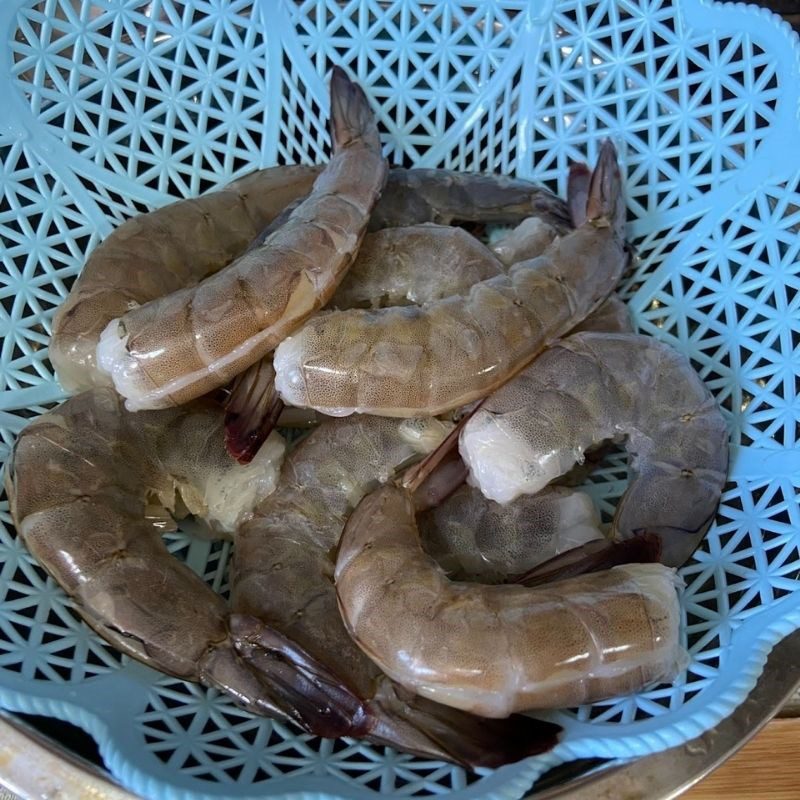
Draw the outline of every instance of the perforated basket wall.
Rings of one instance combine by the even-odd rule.
[[[627,171],[631,234],[640,257],[623,290],[640,328],[687,353],[726,411],[735,457],[716,525],[685,570],[684,629],[693,660],[676,685],[555,716],[567,729],[555,752],[490,774],[467,776],[462,770],[347,741],[321,741],[240,711],[215,692],[170,679],[115,654],[77,620],[62,592],[42,573],[16,539],[4,504],[0,557],[0,703],[6,708],[53,715],[79,724],[96,738],[110,771],[126,786],[153,798],[248,798],[291,795],[367,797],[378,791],[407,796],[447,793],[459,798],[518,798],[548,766],[580,756],[629,757],[681,743],[717,722],[747,696],[774,642],[800,624],[800,514],[798,510],[800,405],[800,146],[800,46],[786,24],[752,7],[687,0],[480,0],[419,3],[408,0],[4,0],[0,5],[0,102],[0,228],[3,268],[0,278],[0,434],[3,459],[26,421],[63,398],[46,357],[50,320],[90,250],[126,216],[211,187],[260,165],[325,159],[326,73],[337,62],[359,77],[379,110],[387,152],[394,163],[496,171],[535,177],[562,191],[569,160],[594,157],[601,136],[615,137]],[[221,590],[230,546],[178,538],[171,547]],[[625,466],[614,459],[595,478],[595,494],[607,508],[623,489]]]

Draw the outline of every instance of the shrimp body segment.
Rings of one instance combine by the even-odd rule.
[[[443,413],[487,395],[601,304],[617,282],[627,261],[624,238],[625,210],[614,145],[605,144],[589,192],[587,221],[579,228],[555,240],[540,257],[515,264],[507,273],[474,285],[468,293],[413,307],[341,311],[320,315],[282,342],[275,352],[276,385],[284,401],[291,405],[310,407],[334,416],[359,412],[401,417]]]
[[[101,336],[97,351],[98,364],[111,375],[129,410],[175,406],[222,386],[269,351],[288,333],[326,303],[355,256],[370,217],[387,177],[387,164],[382,156],[376,123],[363,92],[335,67],[331,81],[331,110],[334,152],[329,163],[318,177],[309,196],[261,246],[247,252],[223,270],[192,287],[188,287],[131,310],[109,323]]]
[[[570,549],[604,538],[598,514],[590,497],[583,492],[562,487],[550,487],[533,496],[524,496],[509,504],[502,505],[488,499],[474,486],[462,485],[442,503],[419,514],[417,518],[423,547],[452,578],[485,583],[499,583],[514,575],[526,572],[545,561]]]
[[[466,291],[474,284],[503,273],[503,267],[490,250],[474,237],[461,228],[430,224],[391,228],[367,234],[356,259],[329,303],[329,307],[344,309],[367,307],[375,308],[428,302]]]
[[[432,700],[488,717],[504,717],[516,711],[574,706],[641,689],[653,682],[673,679],[686,660],[678,637],[680,615],[676,587],[680,582],[673,570],[658,564],[627,565],[533,589],[508,585],[488,585],[452,582],[420,545],[412,499],[406,491],[390,484],[366,496],[349,518],[340,545],[335,574],[338,602],[347,629],[365,653],[389,676],[408,689]]]
[[[215,533],[229,536],[275,486],[283,450],[282,438],[275,433],[248,467],[239,466],[226,455],[222,439],[223,414],[218,406],[201,401],[175,409],[133,414],[125,411],[118,395],[110,388],[98,388],[74,397],[31,423],[18,438],[5,478],[16,528],[28,549],[74,600],[76,609],[102,637],[127,654],[166,673],[224,689],[253,711],[284,716],[270,698],[270,690],[236,653],[230,633],[226,603],[202,579],[169,553],[160,534],[174,527],[175,508],[183,508],[205,519]]]
[[[614,538],[627,539],[640,533],[652,533],[661,540],[663,563],[681,566],[698,545],[714,518],[726,478],[728,459],[728,432],[717,403],[685,358],[671,347],[652,338],[638,335],[586,332],[573,335],[561,341],[488,399],[466,424],[460,435],[460,450],[474,481],[485,495],[502,503],[524,494],[534,494],[581,460],[586,449],[607,440],[623,441],[630,456],[631,481],[617,508],[611,531]]]

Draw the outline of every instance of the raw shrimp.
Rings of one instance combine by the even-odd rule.
[[[102,333],[96,354],[100,367],[111,374],[115,387],[124,396],[129,410],[175,406],[223,385],[272,349],[289,332],[327,302],[355,256],[373,208],[385,183],[388,168],[381,151],[376,123],[363,91],[336,66],[331,77],[331,114],[334,151],[330,161],[315,182],[311,194],[261,247],[249,251],[224,269],[195,286],[174,292],[130,311],[109,323]]]
[[[488,248],[463,229],[433,224],[391,228],[367,234],[355,261],[329,303],[329,307],[343,309],[366,307],[376,308],[428,302],[466,291],[474,284],[501,274],[504,267]]]
[[[128,220],[112,232],[91,255],[53,321],[50,356],[62,386],[70,393],[101,385],[113,385],[110,375],[98,369],[95,352],[101,333],[110,321],[136,307],[197,283],[226,266],[249,246],[259,245],[288,220],[287,205],[293,212],[322,170],[320,166],[277,166],[252,172],[221,189],[196,198],[182,200]],[[372,218],[387,226],[412,225],[453,219],[478,220],[492,214],[501,224],[512,224],[536,212],[555,230],[567,223],[566,205],[557,197],[530,182],[489,175],[462,175],[444,170],[400,170],[392,170]],[[497,208],[487,208],[485,202],[497,199]]]
[[[725,421],[713,397],[683,355],[661,342],[641,335],[586,332],[568,337],[544,353],[535,362],[490,397],[466,423],[460,435],[460,451],[477,485],[486,496],[503,503],[523,494],[535,494],[581,459],[586,448],[605,440],[623,441],[629,454],[632,481],[618,504],[612,527],[613,538],[626,540],[642,532],[657,536],[661,543],[663,563],[676,566],[685,562],[698,545],[714,518],[726,477],[728,458],[728,439]]]
[[[416,307],[322,313],[280,344],[275,353],[276,386],[285,403],[310,407],[335,416],[365,411],[386,416],[438,415],[488,394],[596,308],[610,293],[628,261],[624,238],[625,208],[614,146],[606,141],[593,176],[587,203],[587,220],[579,229],[556,239],[541,257],[515,264],[508,273],[474,285],[469,293]]]
[[[328,306],[337,308],[381,307],[430,302],[469,290],[473,284],[503,273],[503,263],[482,243],[462,229],[427,223],[422,225],[391,228],[366,235],[355,261],[330,301]],[[271,355],[247,369],[236,378],[227,403],[226,442],[231,456],[246,464],[274,426],[284,407],[274,387],[274,373]],[[562,229],[536,218],[528,218],[499,241],[493,248],[503,257],[533,257],[540,254]],[[273,224],[280,225],[280,217]]]
[[[98,246],[89,258],[66,300],[55,312],[49,354],[60,382],[66,390],[74,393],[99,385],[112,386],[110,375],[98,369],[95,356],[100,335],[109,322],[137,306],[197,283],[225,266],[242,252],[255,235],[293,199],[309,190],[319,170],[305,165],[260,170],[199,198],[183,200],[126,221]]]
[[[434,419],[404,421],[370,417],[325,421],[287,457],[278,489],[258,507],[255,517],[242,526],[237,534],[232,573],[232,627],[241,654],[263,673],[264,682],[283,688],[285,705],[301,710],[300,725],[320,736],[344,735],[360,737],[433,758],[441,758],[472,766],[497,766],[552,745],[556,729],[527,718],[513,718],[499,725],[411,696],[387,679],[353,643],[340,620],[332,578],[334,566],[332,557],[349,510],[374,483],[388,479],[397,467],[436,447],[451,426]]]
[[[570,225],[570,213],[564,201],[548,191],[528,181],[499,175],[475,173],[462,173],[437,169],[396,169],[391,169],[388,189],[372,214],[369,226],[370,230],[399,226],[409,226],[429,222],[447,225],[463,222],[475,222],[491,224],[516,225],[532,215],[557,228]]]
[[[370,231],[432,223],[446,226],[467,223],[506,225],[516,225],[533,216],[557,230],[575,226],[570,207],[553,193],[529,181],[488,173],[461,173],[445,169],[391,168],[385,190],[374,210],[369,225]],[[290,204],[275,222],[279,224],[287,220],[302,198]],[[267,234],[262,233],[255,242],[263,241]]]
[[[124,411],[120,397],[110,388],[96,388],[73,398],[32,422],[19,436],[5,478],[15,525],[28,549],[74,600],[77,612],[105,639],[125,653],[166,673],[223,689],[249,710],[274,716],[284,716],[272,699],[270,687],[236,654],[230,634],[226,603],[199,577],[170,554],[162,540],[161,531],[175,527],[172,518],[176,508],[185,508],[205,519],[216,534],[230,534],[251,512],[257,501],[274,488],[284,443],[275,433],[247,468],[234,464],[226,454],[222,442],[222,413],[219,407],[200,400],[180,408],[135,414]]]
[[[387,675],[406,688],[432,700],[487,717],[504,717],[516,711],[572,706],[638,690],[651,683],[673,679],[686,660],[679,642],[679,605],[675,587],[681,583],[674,570],[659,564],[634,564],[566,580],[541,588],[451,582],[436,562],[421,549],[411,494],[391,484],[365,497],[350,516],[341,539],[335,571],[336,593],[345,625],[359,646]]]
[[[423,547],[453,579],[497,583],[521,573],[525,573],[553,557],[580,545],[603,539],[599,517],[590,497],[583,492],[562,487],[549,487],[536,495],[520,497],[513,503],[502,505],[487,499],[473,486],[463,485],[442,503],[418,515],[418,523]]]

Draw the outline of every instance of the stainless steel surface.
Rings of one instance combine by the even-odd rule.
[[[719,766],[755,735],[776,713],[800,686],[800,629],[782,640],[773,650],[759,682],[745,701],[733,714],[713,729],[680,747],[621,765],[598,769],[597,762],[568,765],[552,778],[561,779],[558,785],[537,790],[526,796],[534,800],[663,800],[669,800],[678,796]],[[564,774],[572,766],[572,776]]]
[[[93,800],[138,800],[134,796],[121,788],[104,773],[88,762],[70,753],[62,744],[54,742],[10,714],[0,711],[0,800],[76,800],[81,797]]]

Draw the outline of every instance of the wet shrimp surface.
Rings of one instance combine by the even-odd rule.
[[[388,168],[372,108],[361,88],[335,67],[331,77],[332,155],[326,167],[278,167],[254,172],[217,192],[129,220],[97,249],[55,319],[51,351],[60,379],[70,391],[86,390],[29,424],[19,438],[5,478],[13,516],[24,544],[66,591],[87,623],[116,648],[168,674],[220,689],[252,713],[293,722],[312,736],[357,738],[473,768],[500,766],[554,747],[560,728],[534,718],[534,712],[603,699],[676,678],[687,659],[680,638],[677,566],[692,553],[713,520],[727,468],[727,431],[717,406],[687,361],[664,344],[633,334],[626,306],[613,292],[629,260],[624,189],[614,145],[604,142],[595,168],[571,166],[566,202],[529,182],[502,176]],[[555,483],[591,446],[623,440],[631,455],[632,480],[608,532],[586,493]],[[188,514],[235,545],[229,603],[169,553],[160,536]],[[645,534],[659,540],[662,563],[585,564],[574,556]],[[298,413],[313,431],[289,449],[271,426]],[[485,244],[460,224],[516,226]],[[250,464],[229,457],[233,430]]]

